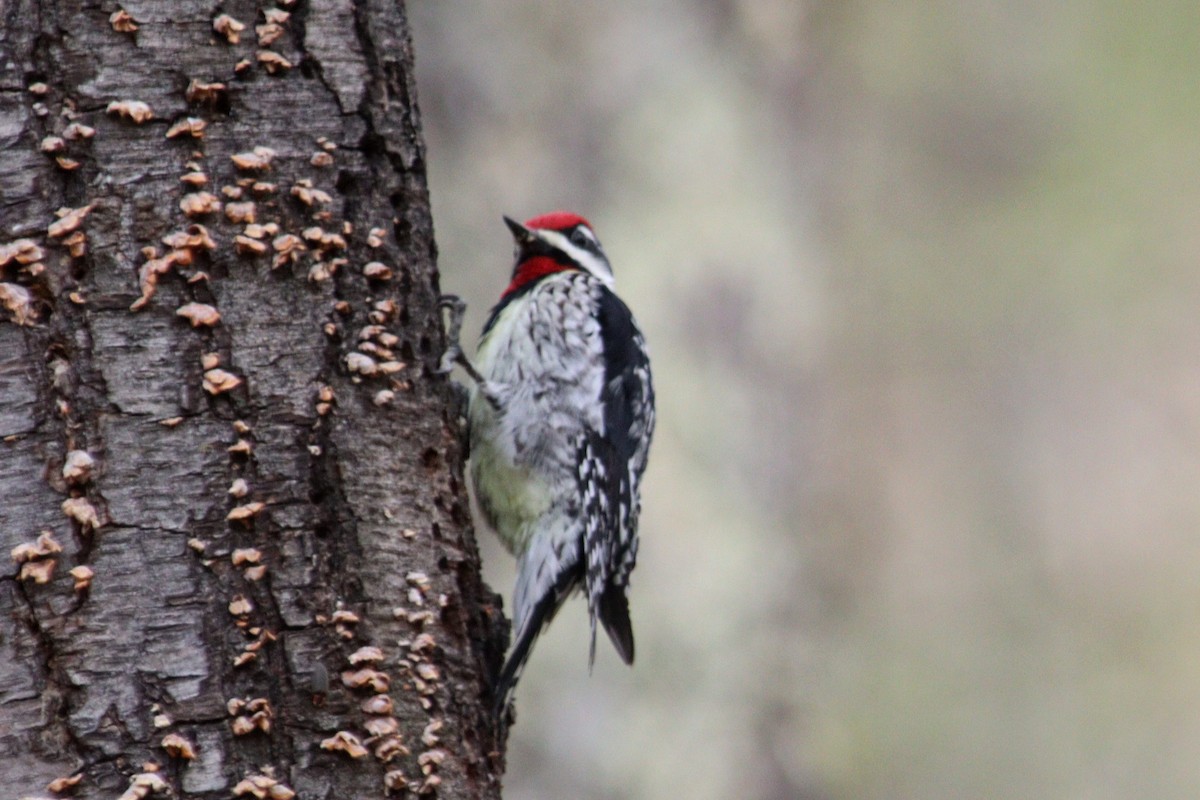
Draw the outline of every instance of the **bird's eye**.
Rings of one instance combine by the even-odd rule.
[[[577,228],[570,236],[572,243],[586,249],[592,249],[594,246],[594,241],[582,228]]]

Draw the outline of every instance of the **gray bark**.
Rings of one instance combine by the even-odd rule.
[[[0,10],[0,248],[0,435],[0,547],[32,544],[0,573],[0,782],[6,796],[47,795],[51,781],[81,774],[74,797],[228,797],[259,775],[258,797],[356,798],[420,790],[454,798],[499,797],[500,756],[487,713],[485,678],[503,652],[502,619],[479,574],[447,381],[432,372],[444,342],[406,17],[398,0],[299,0],[286,19],[248,1],[126,0],[136,31],[116,30],[113,2],[9,0]],[[360,757],[321,747],[340,731],[352,732],[368,751]],[[109,105],[123,100],[147,103],[153,118],[137,123]],[[345,685],[361,667],[387,698],[364,710],[373,689]],[[84,209],[76,231],[50,230],[59,208]],[[236,43],[213,26],[220,13],[245,24]],[[201,138],[171,128],[190,117],[205,123]],[[207,186],[181,183],[187,173],[204,173]],[[156,293],[139,305],[157,265]],[[225,88],[188,90],[194,80]],[[372,261],[391,271],[363,274]]]

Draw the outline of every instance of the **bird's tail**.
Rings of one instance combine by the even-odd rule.
[[[520,620],[513,648],[501,670],[494,689],[494,716],[501,720],[512,700],[512,693],[522,673],[536,639],[553,618],[568,596],[578,585],[580,577],[577,569],[562,572],[549,590],[542,594],[527,613],[518,615]]]

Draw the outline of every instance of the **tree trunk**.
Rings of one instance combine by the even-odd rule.
[[[8,797],[66,792],[80,798],[204,797],[355,798],[416,791],[456,798],[499,797],[500,748],[487,713],[486,675],[501,658],[504,634],[496,600],[481,583],[447,381],[432,372],[444,343],[406,18],[398,0],[283,0],[262,9],[252,2],[11,0],[0,6],[0,515],[0,544],[16,552],[0,580],[0,784]]]

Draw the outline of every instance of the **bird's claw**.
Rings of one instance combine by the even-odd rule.
[[[439,311],[449,310],[450,314],[446,330],[447,346],[441,358],[436,373],[442,375],[449,374],[456,364],[462,363],[465,359],[460,343],[460,335],[467,304],[459,296],[447,294],[439,298]]]

